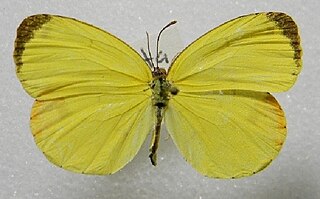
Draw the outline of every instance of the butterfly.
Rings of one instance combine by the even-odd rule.
[[[157,151],[159,144],[161,124],[164,123],[173,141],[184,158],[198,172],[208,177],[221,178],[237,178],[253,175],[268,166],[277,156],[284,143],[287,131],[285,115],[278,102],[269,92],[285,92],[293,86],[302,67],[302,50],[297,25],[288,14],[277,12],[264,12],[242,16],[229,21],[206,33],[188,46],[174,58],[168,70],[158,66],[158,62],[149,64],[130,46],[115,36],[92,25],[67,17],[44,14],[29,16],[18,27],[14,50],[14,58],[17,76],[26,92],[35,99],[31,112],[30,125],[35,142],[50,162],[70,171],[87,174],[111,174],[118,171],[134,158],[147,136],[151,133],[152,137],[149,156],[152,164],[157,165]],[[163,28],[158,36],[157,48],[159,53],[158,41],[162,31],[176,22],[174,21]]]

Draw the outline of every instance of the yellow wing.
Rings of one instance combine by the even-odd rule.
[[[108,174],[116,172],[132,159],[138,151],[147,135],[151,130],[155,120],[150,100],[151,93],[148,84],[152,79],[151,71],[141,57],[132,49],[122,41],[110,34],[95,27],[71,18],[49,15],[35,15],[25,19],[18,28],[15,44],[14,59],[17,67],[16,72],[24,88],[36,101],[32,109],[31,120],[31,129],[37,144],[51,162],[66,169],[78,172],[96,174]]]
[[[272,95],[268,93],[245,91],[216,91],[206,94],[185,94],[181,93],[177,95],[171,100],[165,115],[165,122],[168,130],[174,142],[184,157],[197,171],[206,176],[220,178],[237,178],[251,175],[263,169],[276,157],[282,146],[286,137],[286,123],[283,111],[280,106]]]
[[[171,81],[183,92],[194,92],[212,90],[228,90],[232,89],[241,90],[248,90],[274,92],[280,92],[288,90],[293,84],[301,70],[302,65],[301,60],[302,53],[300,43],[297,26],[290,16],[283,13],[271,12],[269,13],[259,13],[243,16],[230,21],[210,31],[188,46],[174,61],[171,66],[167,79]]]
[[[91,25],[69,18],[59,16],[47,15],[36,15],[27,18],[22,22],[17,31],[17,38],[15,42],[14,58],[16,65],[16,72],[24,88],[31,96],[41,100],[85,94],[109,93],[113,94],[118,93],[134,93],[148,88],[148,84],[152,79],[152,75],[150,70],[142,58],[137,53],[121,40],[110,34]]]
[[[182,154],[191,165],[201,173],[210,177],[225,178],[236,178],[250,175],[263,169],[276,157],[286,137],[286,123],[283,111],[275,99],[268,92],[279,92],[287,90],[293,85],[301,69],[301,59],[302,51],[297,26],[289,16],[283,13],[258,13],[240,17],[230,21],[208,32],[186,48],[174,61],[169,70],[168,79],[180,92],[170,100],[165,116],[165,122],[174,141]]]
[[[149,132],[152,130],[154,122],[154,111],[149,96],[136,94],[138,95],[97,95],[83,96],[61,99],[41,101],[36,101],[32,109],[31,118],[31,128],[37,145],[51,162],[65,169],[80,173],[93,174],[111,174],[117,171],[127,164],[137,153]]]

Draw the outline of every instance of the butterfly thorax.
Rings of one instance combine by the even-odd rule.
[[[160,68],[153,71],[153,80],[150,85],[150,87],[152,90],[152,97],[153,105],[158,107],[161,108],[166,107],[168,104],[168,102],[172,95],[177,95],[179,91],[175,86],[174,86],[167,80],[166,79],[167,73],[166,75],[166,70],[162,68]]]

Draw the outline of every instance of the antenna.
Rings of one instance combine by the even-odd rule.
[[[146,32],[147,38],[147,45],[148,49],[149,57],[151,61],[151,65],[152,69],[154,69],[154,65],[151,52],[150,49],[150,43],[149,36],[148,32]]]
[[[178,21],[173,20],[175,21],[172,21],[164,27],[162,29],[159,33],[157,38],[157,42],[156,46],[157,50],[156,62],[156,66],[159,70],[158,64],[159,52],[159,44],[160,36],[165,29],[172,25],[176,23]]]

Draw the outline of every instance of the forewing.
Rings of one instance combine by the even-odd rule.
[[[27,18],[21,23],[17,31],[17,37],[15,43],[14,58],[16,65],[16,72],[25,90],[33,97],[43,100],[69,96],[108,93],[106,94],[123,93],[134,93],[148,88],[148,84],[152,79],[151,71],[141,57],[132,49],[126,44],[119,39],[112,35],[91,25],[69,18],[59,16],[47,15],[35,15]]]
[[[288,90],[294,84],[302,66],[301,58],[302,54],[297,26],[290,16],[283,13],[270,12],[268,13],[259,13],[243,16],[232,20],[210,31],[191,44],[183,51],[177,57],[173,62],[169,70],[168,79],[176,85],[180,91],[187,92],[195,92],[213,90],[252,90],[257,91],[280,92]]]
[[[206,176],[220,178],[237,178],[251,175],[265,168],[278,154],[286,138],[286,124],[284,113],[278,103],[272,95],[268,93],[245,91],[225,91],[223,92],[213,92],[205,94],[182,94],[175,96],[170,102],[165,114],[165,122],[168,130],[174,142],[183,156],[197,171]]]

